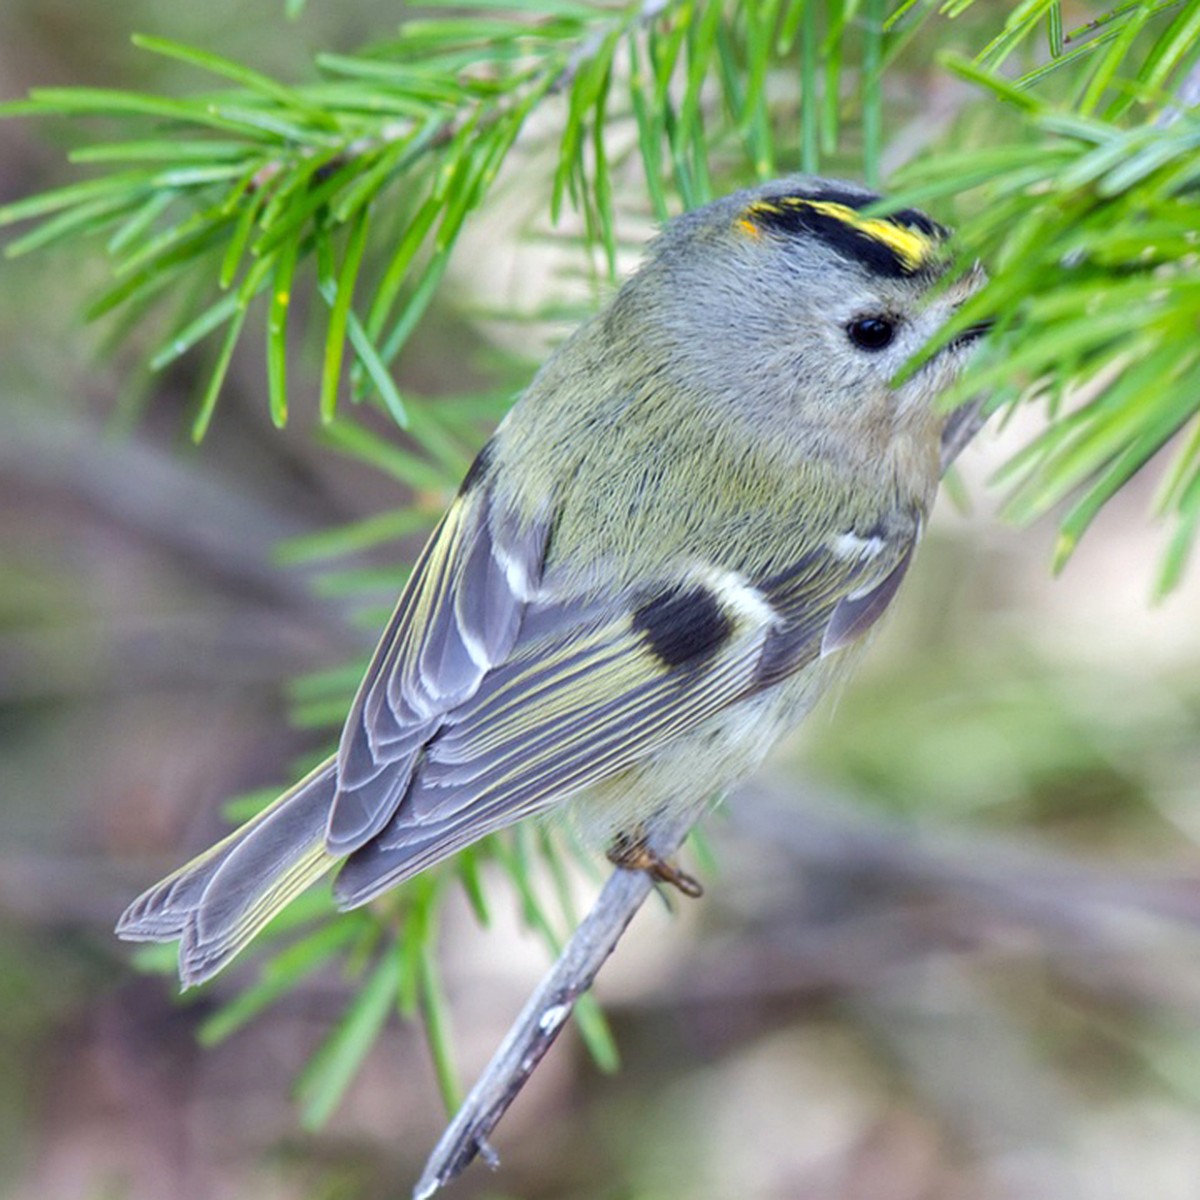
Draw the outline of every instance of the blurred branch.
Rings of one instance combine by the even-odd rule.
[[[90,933],[108,930],[111,924],[109,913],[119,912],[129,895],[129,880],[120,868],[108,861],[86,854],[59,854],[41,853],[26,847],[0,854],[0,918],[3,922],[27,924],[41,935],[55,928],[80,929]]]
[[[987,397],[979,397],[955,409],[949,414],[942,436],[941,467],[943,476],[986,422],[988,415],[986,411]]]
[[[1035,928],[1088,963],[1102,951],[1107,971],[1117,973],[1112,951],[1122,948],[1131,918],[1152,917],[1200,929],[1200,880],[1183,872],[1174,877],[1115,871],[993,839],[987,849],[942,839],[932,846],[895,822],[860,815],[853,801],[801,806],[784,788],[758,786],[743,791],[733,809],[735,826],[789,861],[783,876],[812,882],[814,872],[827,870],[877,903],[880,892],[930,896],[937,906],[906,915],[893,906],[871,921],[856,923],[856,935],[848,938],[847,919],[830,931],[804,927],[799,905],[789,907],[788,940],[757,944],[744,932],[737,947],[724,946],[687,975],[683,992],[672,992],[672,1003],[723,1000],[775,991],[793,997],[798,991],[831,988],[872,992],[883,976],[927,954],[976,948],[988,938],[989,917],[1012,927]],[[644,875],[616,870],[552,970],[535,991],[432,1154],[414,1191],[415,1200],[428,1200],[480,1155],[494,1167],[497,1160],[486,1140],[562,1029],[574,1001],[590,986],[654,885]],[[1141,998],[1162,999],[1147,976],[1122,989],[1140,992]],[[673,853],[684,833],[676,828],[659,839],[659,854]]]
[[[355,649],[363,649],[363,637],[348,630],[339,604],[314,596],[309,584],[312,572],[302,567],[281,568],[276,560],[276,549],[286,539],[311,532],[312,525],[279,508],[262,504],[238,488],[144,440],[110,438],[102,429],[82,420],[57,420],[42,416],[36,422],[11,419],[0,442],[0,485],[44,491],[48,495],[77,502],[88,514],[191,562],[230,588],[248,590],[271,605],[314,615],[328,633]]]
[[[850,867],[880,883],[927,889],[987,908],[1012,921],[1044,928],[1093,949],[1112,940],[1110,915],[1134,913],[1200,927],[1200,881],[1191,875],[1165,876],[1160,863],[1144,876],[1131,869],[1119,873],[1110,866],[1091,866],[1065,856],[1039,852],[991,836],[986,847],[947,838],[932,845],[918,840],[898,823],[845,817],[859,807],[851,800],[833,797],[829,804],[798,807],[789,790],[759,783],[739,793],[753,798],[735,811],[734,824],[810,869],[826,866],[844,872]]]
[[[899,971],[850,1003],[857,1018],[903,1067],[905,1081],[938,1116],[939,1124],[959,1146],[967,1147],[996,1194],[1010,1200],[1042,1200],[1049,1196],[1077,1196],[1070,1167],[1053,1151],[1069,1139],[1074,1114],[1071,1093],[1032,1037],[988,990],[972,979],[962,963],[952,959],[927,972]],[[930,988],[936,989],[936,1001],[931,1003]]]
[[[251,588],[275,604],[309,609],[323,607],[304,586],[303,571],[281,571],[273,560],[274,550],[283,538],[307,531],[308,527],[291,516],[265,507],[206,473],[188,466],[176,456],[139,440],[114,440],[91,424],[40,417],[36,422],[10,421],[0,442],[0,482],[13,482],[77,500],[88,512],[197,563],[214,576],[244,588]]]
[[[74,614],[67,628],[54,621],[0,630],[0,699],[35,698],[97,686],[123,692],[176,682],[276,680],[323,659],[369,651],[371,636],[351,622],[348,604],[313,594],[311,569],[279,566],[275,553],[280,541],[312,529],[292,513],[267,505],[145,440],[114,440],[87,422],[41,419],[36,424],[12,420],[0,442],[0,486],[9,506],[33,504],[40,513],[50,505],[85,515],[81,538],[107,527],[188,564],[189,591],[199,578],[237,603],[236,614],[225,605],[191,604],[185,612],[149,612],[143,604],[129,609],[114,600],[110,611],[89,591],[86,611]]]
[[[275,687],[301,670],[344,655],[354,628],[336,621],[300,621],[265,606],[212,604],[186,614],[152,615],[141,612],[104,614],[93,620],[73,617],[66,627],[56,622],[0,630],[0,703],[37,702],[60,696],[131,695],[171,686],[224,688],[266,682]]]

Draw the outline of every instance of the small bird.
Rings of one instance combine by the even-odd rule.
[[[568,808],[586,836],[609,849],[611,859],[696,893],[695,881],[647,849],[647,836],[665,816],[700,810],[750,771],[852,664],[904,578],[937,488],[943,416],[935,401],[962,370],[979,327],[956,337],[898,385],[892,379],[980,284],[979,270],[947,282],[946,230],[917,210],[871,215],[879,196],[854,184],[798,175],[734,194],[672,220],[651,244],[645,262],[604,308],[554,353],[481,451],[416,565],[351,706],[336,753],[254,819],[134,901],[116,929],[129,940],[180,941],[179,970],[185,987],[214,976],[292,898],[335,867],[334,897],[343,909],[361,905],[478,839],[521,819]]]

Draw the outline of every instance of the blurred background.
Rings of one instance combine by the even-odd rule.
[[[569,1030],[498,1131],[501,1175],[476,1166],[450,1195],[531,1200],[806,1198],[825,1200],[1196,1200],[1200,1188],[1200,570],[1161,606],[1148,602],[1160,540],[1147,515],[1154,479],[1138,479],[1110,506],[1060,579],[1049,578],[1053,526],[1018,531],[1000,522],[989,476],[1039,423],[1033,411],[964,455],[957,506],[944,500],[896,611],[860,675],[707,825],[704,901],[648,905],[602,976],[599,990],[623,1060],[619,1074],[602,1075]],[[297,1074],[343,1011],[355,983],[326,969],[217,1046],[197,1044],[203,1020],[256,975],[252,960],[183,999],[166,976],[139,969],[110,929],[131,896],[222,833],[228,797],[282,784],[320,740],[288,723],[289,680],[340,666],[370,648],[360,583],[379,570],[371,603],[383,611],[410,541],[359,556],[355,601],[276,546],[400,504],[399,485],[312,438],[315,381],[295,365],[295,420],[280,434],[267,420],[261,360],[237,357],[216,422],[198,450],[185,434],[198,380],[189,361],[142,384],[129,348],[108,354],[78,313],[103,264],[54,254],[2,262],[0,296],[0,1195],[13,1200],[371,1200],[406,1195],[445,1119],[426,1042],[415,1025],[393,1019],[334,1115],[319,1132],[303,1129],[291,1094]],[[131,29],[192,41],[298,78],[313,48],[352,48],[396,19],[389,5],[312,6],[301,22],[283,24],[276,1],[179,6],[7,0],[0,10],[0,99],[50,84],[171,87],[170,68],[128,46]],[[484,319],[499,310],[531,311],[557,287],[580,309],[596,291],[582,276],[559,277],[570,249],[515,236],[538,203],[511,194],[501,215],[476,222],[400,371],[404,392],[430,397],[517,386],[561,326]],[[547,962],[501,890],[486,930],[456,894],[446,903],[439,949],[464,1080],[484,1064]],[[0,122],[0,204],[67,179],[61,129]],[[914,108],[946,101],[915,81]],[[595,881],[574,882],[583,905]]]

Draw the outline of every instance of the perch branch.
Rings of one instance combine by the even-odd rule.
[[[427,1200],[464,1170],[479,1155],[494,1168],[499,1162],[487,1139],[558,1036],[578,999],[590,986],[655,884],[646,872],[616,869],[606,882],[592,910],[577,927],[556,963],[533,993],[494,1056],[439,1141],[413,1191],[414,1200]],[[690,819],[660,829],[651,837],[651,848],[662,857],[674,855],[691,825]]]

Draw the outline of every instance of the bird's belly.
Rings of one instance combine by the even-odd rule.
[[[564,810],[584,842],[605,849],[619,839],[637,839],[653,831],[657,824],[691,812],[697,817],[720,800],[729,789],[759,767],[778,739],[804,719],[836,673],[831,662],[817,663],[772,688],[722,710],[692,730],[669,741],[640,762],[571,796]]]

